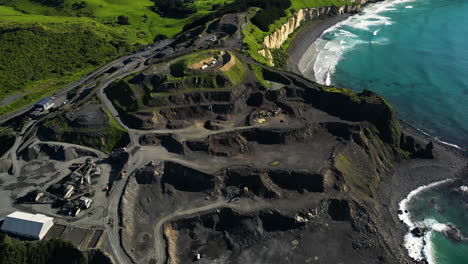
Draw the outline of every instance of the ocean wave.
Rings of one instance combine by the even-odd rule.
[[[410,231],[405,235],[404,241],[404,245],[408,252],[408,255],[413,259],[417,261],[427,260],[430,264],[435,263],[432,249],[430,249],[430,236],[432,231],[443,232],[449,229],[449,225],[440,223],[433,219],[426,219],[421,222],[413,222],[411,215],[408,210],[408,205],[412,198],[413,198],[421,192],[430,188],[453,181],[452,179],[448,179],[419,187],[408,194],[406,198],[399,203],[399,219],[407,225]],[[410,232],[417,227],[421,227],[430,230],[422,237],[417,237]]]
[[[415,224],[411,219],[410,214],[406,212],[408,212],[408,204],[412,198],[413,198],[421,192],[430,188],[446,183],[453,181],[452,179],[449,179],[437,182],[436,182],[426,185],[421,186],[415,189],[408,194],[406,198],[402,200],[399,204],[399,209],[401,210],[402,214],[399,215],[400,220],[401,220],[408,226],[412,228],[416,227],[415,226]]]
[[[316,51],[310,60],[301,71],[302,73],[311,72],[310,68],[313,64],[313,76],[316,81],[322,84],[331,85],[332,77],[336,70],[336,66],[346,51],[353,49],[356,45],[361,44],[368,43],[380,45],[384,45],[388,43],[386,39],[368,41],[360,38],[358,32],[367,31],[371,32],[373,36],[377,36],[382,26],[389,26],[393,24],[390,18],[380,14],[383,12],[396,10],[396,6],[402,3],[414,1],[414,0],[391,0],[380,3],[373,4],[363,10],[362,14],[353,16],[331,27],[324,31],[319,39],[311,46],[310,51]],[[380,26],[379,30],[374,28]]]
[[[425,243],[423,246],[422,253],[429,264],[433,264],[437,263],[435,253],[435,249],[434,249],[431,237],[432,237],[433,233],[434,232],[430,231],[425,234],[423,243]]]
[[[458,145],[441,140],[440,139],[439,137],[433,136],[427,132],[415,126],[408,122],[404,122],[409,125],[421,133],[430,138],[442,144],[453,147],[460,150],[465,151],[467,150]]]
[[[370,43],[380,45],[386,45],[390,42],[388,38],[379,38],[381,39],[371,41]]]
[[[459,189],[463,192],[468,193],[468,186],[462,185]]]
[[[409,6],[405,6],[406,9],[412,9],[414,7],[410,5]]]

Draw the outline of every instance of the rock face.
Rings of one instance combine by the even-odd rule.
[[[425,228],[419,227],[415,227],[415,228],[411,230],[411,232],[414,236],[419,237],[425,236],[424,235],[426,231]]]
[[[280,28],[276,30],[271,34],[265,37],[263,43],[264,49],[258,51],[261,55],[265,57],[271,65],[274,65],[273,61],[273,57],[270,50],[280,48],[290,35],[298,29],[303,21],[309,21],[317,18],[324,15],[342,15],[348,13],[357,12],[362,7],[360,6],[369,2],[376,2],[371,0],[356,0],[354,1],[349,1],[356,3],[353,5],[344,5],[340,7],[332,6],[312,8],[302,9],[294,13],[293,16],[288,19],[287,23],[283,24]]]

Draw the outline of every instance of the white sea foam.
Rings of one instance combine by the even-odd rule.
[[[313,76],[316,81],[322,84],[331,85],[332,77],[336,70],[336,66],[346,51],[352,49],[357,45],[367,43],[379,45],[384,45],[388,43],[388,39],[376,39],[369,41],[360,39],[358,35],[351,31],[370,31],[374,36],[378,35],[380,29],[375,29],[376,26],[388,26],[392,25],[391,18],[381,15],[382,12],[396,10],[395,6],[402,3],[414,1],[415,0],[390,0],[380,3],[371,5],[363,10],[362,14],[353,16],[324,31],[322,35],[309,49],[306,54],[313,54],[312,58],[309,57],[307,62],[299,62],[299,70],[306,75],[313,72]],[[323,37],[331,33],[334,39],[330,40]],[[308,56],[304,55],[303,59]]]
[[[409,193],[408,196],[399,203],[399,208],[402,213],[399,215],[400,221],[401,220],[409,227],[409,231],[416,227],[424,227],[430,230],[430,231],[426,233],[424,237],[417,237],[409,232],[405,235],[404,242],[405,247],[407,250],[410,257],[415,260],[419,261],[425,259],[431,264],[436,263],[434,259],[433,252],[432,248],[428,248],[428,246],[431,247],[430,240],[431,231],[442,232],[448,229],[448,225],[440,223],[433,219],[427,219],[422,222],[413,222],[410,214],[408,211],[408,204],[411,200],[413,198],[420,193],[420,192],[436,186],[442,184],[452,181],[453,180],[449,179],[422,186],[421,186],[414,190]]]
[[[410,123],[405,121],[405,123],[418,131],[428,137],[442,144],[450,146],[460,150],[467,151],[467,149],[465,149],[455,144],[440,140],[440,138],[438,137],[433,136],[427,132]]]
[[[422,226],[441,233],[449,229],[450,227],[446,224],[440,223],[437,221],[433,219],[425,219],[422,223],[418,223]]]
[[[405,6],[406,9],[412,9],[414,7],[410,5],[409,6]]]
[[[455,144],[450,143],[445,141],[440,140],[440,138],[438,137],[433,136],[421,129],[413,125],[410,125],[420,132],[425,135],[429,137],[442,144],[450,146],[461,150],[466,150],[461,147]]]
[[[431,238],[434,232],[430,231],[426,233],[424,237],[425,244],[423,248],[423,252],[422,252],[425,258],[429,264],[435,264],[437,263],[435,255],[435,249],[433,248],[433,244]]]
[[[390,26],[393,22],[388,18],[378,14],[384,11],[387,11],[400,4],[413,1],[414,0],[397,0],[393,1],[389,0],[366,7],[361,15],[352,16],[349,18],[324,31],[321,37],[311,46],[298,64],[300,71],[305,75],[312,78],[319,83],[329,85],[331,85],[333,75],[336,70],[336,66],[342,58],[345,52],[352,49],[357,45],[362,44],[383,45],[387,45],[390,40],[383,38],[372,39],[370,42],[360,39],[358,35],[350,31],[353,30],[365,30],[370,31],[369,27],[374,26]],[[418,128],[419,127],[413,127],[427,136],[438,142],[461,150],[466,150],[455,144],[441,140]],[[333,33],[334,39],[330,40],[323,39],[323,36],[330,33]],[[374,36],[378,35],[379,31],[382,27],[379,29],[371,31]]]
[[[463,186],[460,187],[460,190],[463,192],[468,193],[468,186],[463,185]]]

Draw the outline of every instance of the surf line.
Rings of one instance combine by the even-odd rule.
[[[412,198],[413,198],[423,191],[439,185],[448,183],[454,181],[454,179],[447,179],[444,180],[421,186],[410,192],[405,199],[402,200],[399,204],[399,209],[398,216],[400,220],[408,226],[408,232],[404,238],[404,245],[408,252],[408,255],[413,259],[417,261],[425,260],[432,264],[434,261],[432,246],[430,239],[433,231],[442,232],[449,226],[439,223],[432,219],[428,219],[422,222],[415,222],[411,219],[411,215],[408,209],[408,205]],[[423,236],[417,237],[412,231],[418,227],[431,229]]]

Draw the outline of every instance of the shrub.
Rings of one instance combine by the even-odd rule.
[[[168,38],[166,35],[162,34],[157,34],[154,39],[154,41],[159,41],[164,40]]]
[[[66,0],[32,0],[33,2],[37,2],[47,6],[55,7],[59,7],[63,5],[65,1]]]
[[[269,26],[275,22],[277,20],[282,17],[286,15],[285,11],[284,10],[279,8],[273,7],[274,8],[264,9],[256,14],[252,19],[252,23],[258,27],[260,29],[265,32],[269,32]]]
[[[207,22],[215,19],[229,13],[234,13],[246,11],[249,7],[258,7],[263,9],[262,14],[257,17],[256,20],[260,25],[264,25],[270,23],[269,25],[276,20],[282,17],[284,10],[288,9],[291,5],[291,0],[237,0],[230,4],[224,6],[217,11],[204,16],[198,19],[191,23],[184,26],[184,30],[188,30],[196,27]]]
[[[118,20],[118,22],[117,23],[121,25],[129,25],[131,24],[128,17],[123,15],[121,15],[117,18]]]
[[[196,8],[192,6],[188,6],[187,3],[191,3],[193,1],[187,0],[153,0],[155,3],[155,8],[153,8],[153,12],[154,11],[163,17],[180,18],[186,17],[197,12]]]
[[[280,49],[272,49],[271,52],[273,59],[274,64],[276,68],[282,68],[287,64],[289,57],[289,56],[287,53]]]
[[[170,72],[172,76],[177,77],[181,77],[185,76],[185,70],[186,66],[183,60],[176,62],[170,65]]]
[[[126,42],[118,40],[109,41],[102,36],[101,32],[81,25],[73,24],[67,26],[66,30],[40,26],[32,26],[5,28],[0,37],[0,77],[0,98],[10,95],[15,91],[24,91],[36,82],[59,79],[90,67],[100,65],[117,56],[131,49]]]
[[[4,235],[0,235],[0,264],[15,263],[42,264],[56,264],[60,263],[81,264],[87,263],[86,257],[77,249],[71,243],[55,239],[46,241],[32,242],[22,242],[8,237]]]

